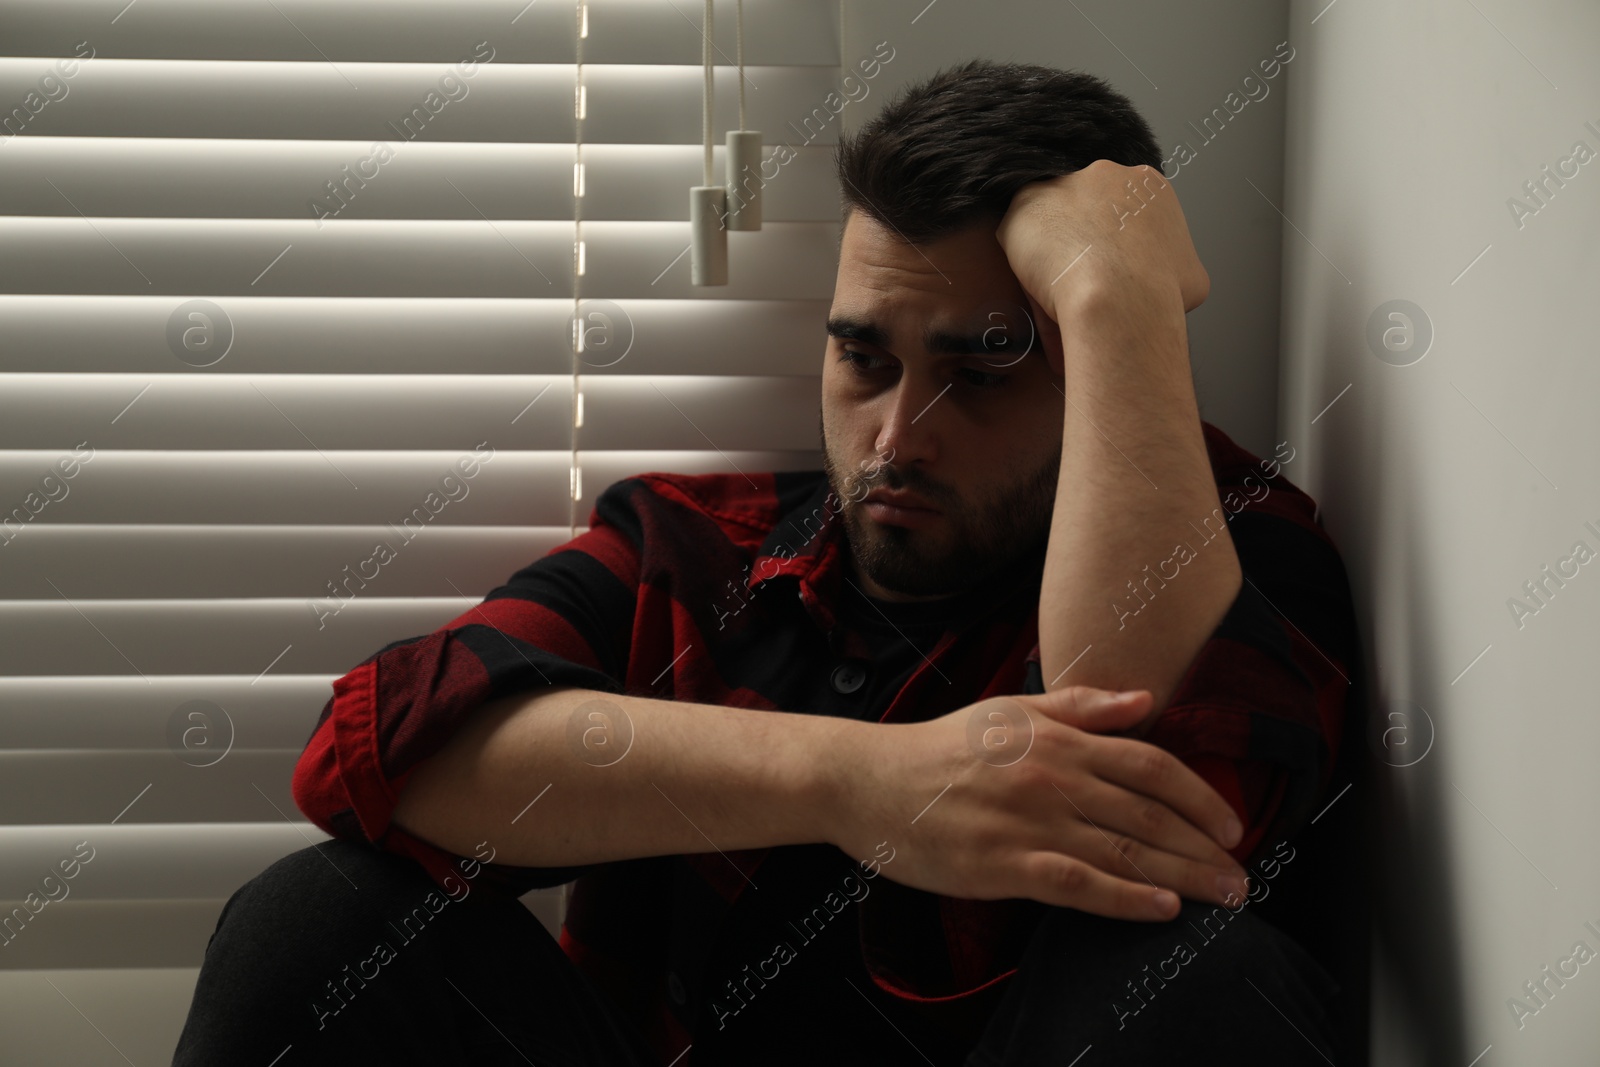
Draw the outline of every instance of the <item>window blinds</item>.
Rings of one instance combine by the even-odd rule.
[[[196,967],[224,898],[273,859],[323,837],[292,805],[289,773],[336,678],[388,642],[436,629],[522,566],[582,530],[594,498],[613,481],[650,468],[696,472],[815,468],[820,342],[835,269],[838,200],[830,170],[838,123],[824,102],[840,83],[837,10],[831,2],[752,0],[745,5],[748,124],[791,148],[765,188],[763,230],[729,235],[730,285],[696,290],[689,283],[687,188],[700,181],[700,5],[671,0],[383,2],[372,0],[0,0],[0,858],[0,905],[6,915],[49,882],[67,893],[5,927],[0,969]],[[715,140],[737,122],[734,2],[718,3]],[[67,880],[58,865],[83,841],[93,854]]]

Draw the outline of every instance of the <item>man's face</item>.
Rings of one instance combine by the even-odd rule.
[[[855,210],[844,227],[822,377],[821,424],[826,475],[839,498],[856,574],[872,595],[891,600],[934,599],[953,595],[1044,543],[1048,534],[1058,476],[1065,400],[1028,317],[1026,297],[988,223],[923,246],[907,245],[889,228]],[[934,509],[897,517],[864,497],[877,490],[903,490]]]

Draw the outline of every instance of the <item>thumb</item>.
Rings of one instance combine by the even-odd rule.
[[[1095,733],[1109,733],[1135,728],[1144,718],[1150,709],[1151,695],[1148,690],[1111,691],[1087,686],[1069,686],[1058,690],[1023,696],[1034,708],[1056,720],[1084,731]]]

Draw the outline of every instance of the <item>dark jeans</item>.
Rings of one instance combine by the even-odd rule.
[[[300,850],[273,863],[229,898],[209,943],[173,1067],[303,1067],[311,1064],[608,1066],[663,1067],[640,1036],[573,965],[535,917],[519,901],[487,897],[441,905],[445,895],[413,861],[336,839]],[[1333,1041],[1325,1006],[1337,988],[1297,943],[1244,907],[1235,913],[1185,900],[1181,916],[1167,924],[1112,920],[1069,909],[1048,909],[978,1047],[966,1059],[967,1066],[1188,1063],[1271,1064],[1277,1067],[1333,1063]],[[837,1031],[837,1062],[858,1062],[859,1036],[824,1020],[791,1020],[806,1033]],[[893,1063],[954,1062],[965,1050],[916,1050],[906,1043]],[[792,1029],[775,1035],[763,1063],[782,1063],[795,1046]],[[422,906],[431,889],[436,910]]]

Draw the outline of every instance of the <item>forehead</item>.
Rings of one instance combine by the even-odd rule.
[[[981,222],[940,240],[915,246],[901,239],[893,229],[858,211],[852,211],[843,231],[835,292],[829,316],[829,335],[847,337],[888,348],[919,342],[931,351],[954,354],[966,351],[984,351],[997,337],[997,329],[1020,336],[1030,332],[1024,292],[994,235],[995,224]]]

